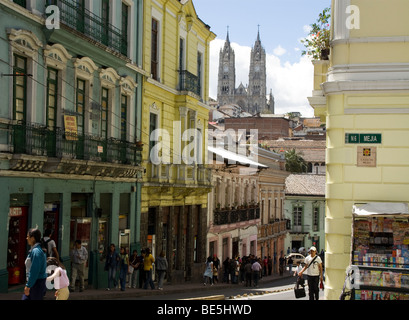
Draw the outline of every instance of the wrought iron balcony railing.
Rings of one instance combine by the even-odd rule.
[[[83,160],[90,160],[100,162],[105,162],[134,165],[140,164],[141,160],[141,148],[138,144],[111,138],[106,140],[94,136],[82,134],[70,134],[59,128],[52,130],[40,125],[30,124],[15,124],[9,126],[6,130],[4,127],[1,131],[2,140],[5,132],[9,135],[9,140],[13,148],[13,153],[18,154],[24,154],[38,156],[42,156]]]
[[[201,96],[201,92],[200,79],[195,75],[186,70],[180,70],[179,73],[179,90],[182,91],[188,91],[193,93],[199,96]]]
[[[260,207],[254,207],[252,208],[237,209],[225,210],[214,210],[214,217],[213,221],[214,225],[218,225],[231,224],[239,222],[248,221],[260,218]]]
[[[123,32],[99,16],[86,9],[81,3],[81,1],[69,0],[56,0],[51,2],[58,6],[60,11],[60,22],[65,25],[106,46],[124,55],[127,55],[127,48],[128,44],[126,36],[126,32]]]

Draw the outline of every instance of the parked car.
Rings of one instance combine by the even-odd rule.
[[[288,259],[291,257],[293,261],[293,265],[296,265],[298,261],[299,262],[302,264],[304,264],[305,256],[299,253],[290,253],[289,255],[285,256],[286,262],[288,265]]]

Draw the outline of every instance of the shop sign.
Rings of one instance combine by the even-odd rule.
[[[9,210],[9,217],[16,217],[21,216],[23,215],[22,208],[20,207],[10,207]]]
[[[368,144],[378,144],[382,143],[382,134],[378,133],[372,134],[366,134],[350,133],[346,133],[345,136],[345,143],[348,144],[359,144],[363,143]]]
[[[73,141],[78,140],[78,135],[77,137],[78,132],[77,127],[77,120],[76,116],[68,115],[64,115],[64,121],[66,140],[69,140]]]

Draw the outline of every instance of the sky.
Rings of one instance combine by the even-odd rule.
[[[228,27],[230,41],[234,50],[236,59],[236,88],[242,83],[247,86],[248,80],[251,48],[256,40],[259,27],[261,42],[266,51],[267,75],[267,95],[271,88],[275,101],[275,114],[283,114],[289,112],[301,112],[302,116],[311,117],[315,114],[306,97],[312,96],[313,82],[313,68],[310,57],[300,55],[305,46],[300,41],[308,36],[310,24],[316,21],[320,12],[331,5],[331,0],[193,0],[197,15],[203,22],[210,26],[210,30],[218,36],[210,44],[210,97],[217,100],[217,84],[219,57],[220,49],[224,46]]]

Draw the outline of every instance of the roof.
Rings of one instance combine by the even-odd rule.
[[[286,178],[285,185],[285,191],[286,195],[295,195],[318,196],[325,196],[325,183],[326,185],[325,175],[305,174],[291,174]]]

